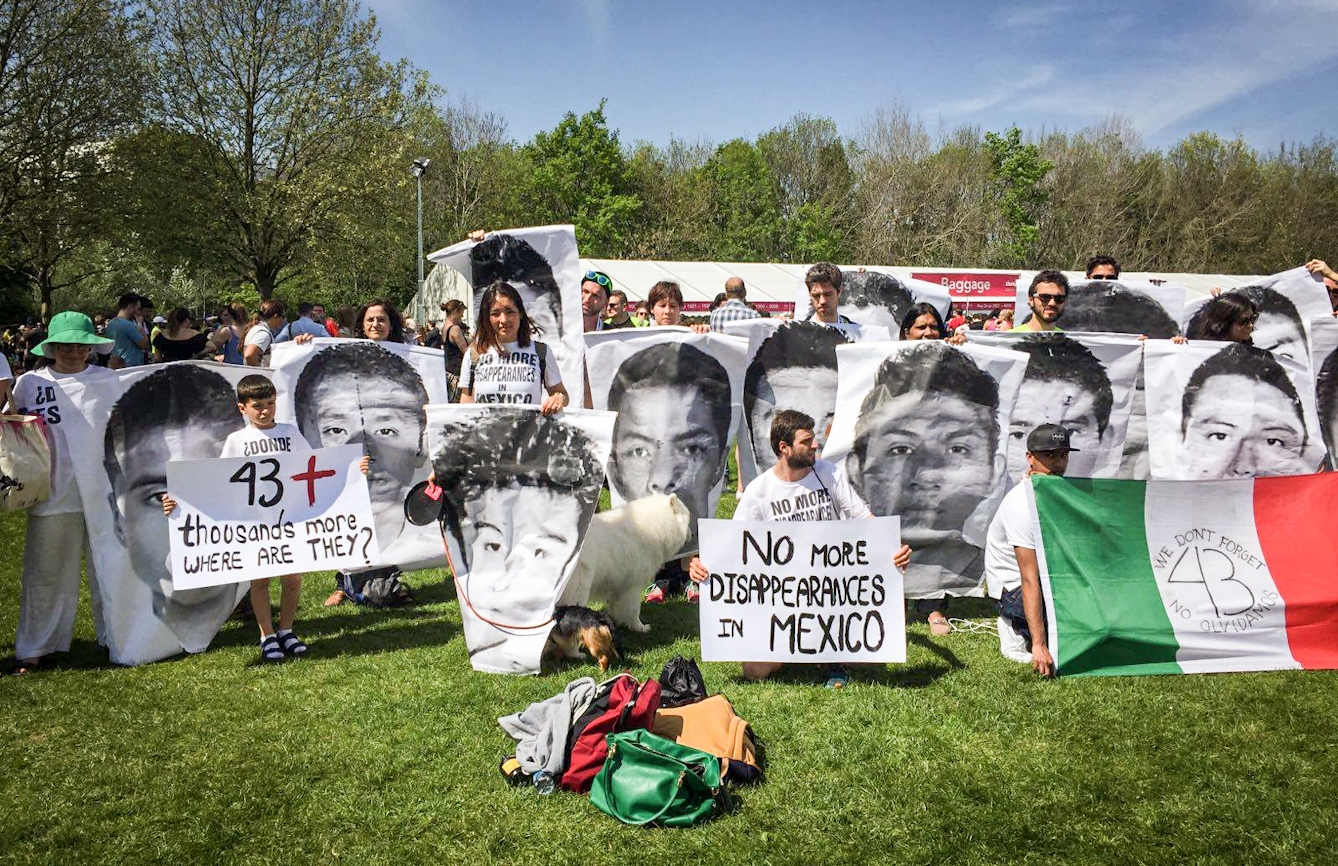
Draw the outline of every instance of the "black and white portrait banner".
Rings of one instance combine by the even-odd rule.
[[[573,409],[545,417],[537,407],[437,404],[428,407],[428,433],[436,479],[440,487],[439,516],[435,523],[445,542],[455,581],[472,668],[484,672],[537,674],[556,602],[570,577],[599,497],[614,430],[613,413]]]
[[[823,457],[845,467],[854,488],[876,515],[900,517],[902,538],[914,551],[905,580],[907,598],[982,594],[983,549],[988,523],[1007,489],[1007,438],[1009,414],[1024,379],[1028,358],[1021,352],[975,344],[953,347],[941,341],[909,341],[893,343],[869,343],[837,347],[839,377],[836,413]]]
[[[733,434],[738,424],[748,348],[742,339],[711,333],[699,335],[684,327],[655,327],[601,332],[585,336],[593,407],[618,413],[608,471],[612,501],[616,506],[657,493],[676,493],[691,512],[693,529],[679,556],[697,551],[696,520],[715,516]]]
[[[870,519],[830,521],[762,521],[704,520],[701,524],[701,559],[711,576],[701,584],[700,615],[702,661],[885,663],[906,661],[904,607],[901,575],[892,560],[901,543],[897,518],[877,517]]]
[[[582,273],[573,225],[508,229],[488,233],[482,242],[466,240],[430,254],[427,259],[460,272],[473,285],[474,327],[487,312],[477,309],[487,285],[498,279],[510,283],[519,293],[530,321],[538,330],[534,337],[548,345],[557,357],[563,381],[569,393],[578,396],[582,393],[583,321],[581,306]]]
[[[1315,473],[1325,454],[1314,398],[1315,390],[1308,366],[1242,343],[1197,340],[1183,345],[1151,340],[1145,344],[1145,373],[1151,478],[1169,480],[1212,480]]]
[[[824,441],[835,409],[837,389],[836,346],[849,343],[888,339],[886,328],[830,325],[813,322],[788,321],[774,318],[758,318],[726,323],[725,333],[748,340],[748,363],[743,386],[742,425],[738,436],[739,472],[745,485],[775,464],[776,456],[770,446],[769,435],[772,416],[781,409],[798,409],[812,416],[817,423],[815,434],[820,447]]]
[[[1058,325],[1066,332],[1077,331],[1141,335],[1157,339],[1167,339],[1181,333],[1180,324],[1184,315],[1187,291],[1186,286],[1170,283],[1156,284],[1145,282],[1102,280],[1072,281]],[[1018,279],[1015,303],[1015,321],[1020,325],[1030,317],[1029,290],[1036,272],[1022,272]]]
[[[842,284],[837,313],[864,327],[878,327],[887,329],[889,339],[898,339],[902,319],[913,305],[924,302],[932,304],[946,320],[950,299],[946,287],[914,278],[887,268],[863,268],[841,266]],[[804,277],[806,267],[798,279],[794,319],[798,321],[811,321],[816,318]]]
[[[102,598],[109,653],[114,664],[138,665],[185,652],[203,652],[246,591],[246,583],[177,590],[172,581],[169,526],[160,498],[166,492],[169,462],[217,459],[228,435],[246,426],[236,402],[236,383],[245,376],[266,371],[233,365],[190,361],[117,370],[113,377],[88,385],[74,378],[60,382],[73,413],[65,417],[63,427],[77,477]]]
[[[169,516],[173,589],[186,590],[329,569],[359,570],[367,567],[379,556],[367,482],[359,467],[364,452],[360,446],[347,445],[292,453],[282,451],[225,459],[177,461],[167,464],[167,489],[179,506]]]
[[[1310,320],[1311,348],[1311,361],[1315,379],[1315,392],[1318,416],[1331,470],[1338,470],[1338,320],[1331,313]]]
[[[1072,452],[1066,474],[1071,477],[1115,478],[1119,476],[1134,399],[1142,349],[1137,336],[1050,332],[998,332],[968,331],[970,342],[1022,352],[1028,356],[1026,375],[1011,410],[1008,432],[1008,484],[1016,484],[1026,471],[1026,439],[1031,430],[1044,423],[1057,424],[1071,431]]]
[[[1320,274],[1311,274],[1305,267],[1298,267],[1257,280],[1248,285],[1229,289],[1222,293],[1243,296],[1253,303],[1259,315],[1251,336],[1254,346],[1288,358],[1302,365],[1310,364],[1311,320],[1331,316],[1331,305]],[[1202,339],[1202,311],[1213,298],[1208,295],[1186,304],[1185,321],[1185,334],[1192,340]]]
[[[415,485],[426,480],[431,471],[426,433],[426,403],[449,402],[442,350],[384,341],[320,338],[302,346],[288,341],[274,346],[271,375],[278,391],[276,420],[296,425],[313,449],[348,444],[360,445],[370,459],[368,481],[380,553],[370,566],[397,566],[405,570],[444,565],[443,551],[435,528],[416,526],[406,520],[405,503]]]

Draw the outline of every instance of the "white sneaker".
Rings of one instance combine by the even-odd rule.
[[[1001,653],[1004,657],[1019,663],[1030,665],[1032,661],[1032,655],[1028,648],[1029,644],[1026,638],[1015,630],[1008,619],[998,616],[998,629]]]

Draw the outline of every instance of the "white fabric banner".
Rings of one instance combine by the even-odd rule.
[[[1011,410],[1023,381],[1029,358],[1021,352],[975,344],[953,347],[939,340],[845,345],[837,348],[839,372],[837,408],[823,458],[844,465],[852,484],[875,514],[900,517],[902,538],[914,551],[905,582],[908,598],[983,594],[983,545],[989,522],[1007,488],[1007,436]]]
[[[544,417],[536,407],[523,405],[435,404],[428,407],[428,430],[436,476],[441,484],[439,515],[426,524],[440,531],[449,553],[471,665],[478,671],[535,675],[551,625],[554,607],[570,577],[598,500],[613,435],[614,414],[577,409]]]
[[[1311,342],[1311,363],[1315,379],[1315,392],[1318,416],[1325,446],[1327,450],[1330,469],[1338,469],[1338,320],[1331,313],[1311,320],[1310,324]]]
[[[1023,352],[1029,357],[1026,374],[1011,411],[1008,438],[1008,476],[1010,486],[1019,482],[1026,470],[1026,436],[1037,426],[1047,423],[1057,424],[1071,431],[1073,448],[1066,474],[1071,477],[1118,478],[1124,451],[1142,352],[1141,342],[1133,335],[1108,335],[1085,333],[968,331],[970,342]]]
[[[715,516],[734,432],[738,427],[748,348],[742,340],[714,333],[697,334],[684,327],[653,327],[586,334],[591,393],[594,409],[618,412],[608,473],[612,502],[616,506],[656,493],[676,493],[692,513],[692,531],[679,556],[697,551],[696,520]]]
[[[348,445],[293,453],[280,452],[249,457],[169,462],[167,466],[167,490],[178,504],[169,518],[173,586],[178,591],[323,570],[367,568],[378,554],[367,481],[359,467],[363,454],[360,446]]]
[[[911,277],[903,268],[841,266],[842,284],[837,313],[860,325],[885,327],[893,340],[899,336],[901,320],[913,305],[921,302],[933,304],[946,321],[950,300],[946,287]],[[803,268],[798,280],[794,319],[802,322],[815,319],[804,278],[808,268]]]
[[[444,556],[439,536],[432,527],[416,527],[405,519],[405,503],[415,486],[425,482],[431,471],[427,448],[425,404],[432,402],[449,402],[442,350],[385,341],[318,339],[302,346],[288,341],[274,346],[271,375],[278,391],[276,420],[297,425],[313,449],[353,443],[362,447],[371,461],[368,480],[381,555],[370,562],[372,567],[397,566],[404,570],[444,565]]]
[[[770,445],[769,435],[772,416],[781,409],[797,409],[813,417],[817,426],[815,433],[819,447],[824,442],[835,410],[837,390],[836,346],[854,342],[887,341],[890,337],[886,329],[878,326],[824,325],[815,321],[800,322],[771,318],[760,318],[726,323],[725,333],[748,340],[748,364],[744,378],[742,402],[742,423],[738,437],[739,473],[745,485],[775,464],[776,457]]]
[[[831,521],[765,521],[701,520],[701,559],[711,577],[701,584],[700,615],[702,661],[774,661],[794,663],[898,663],[906,660],[904,605],[901,576],[892,559],[901,543],[897,518],[880,517],[871,519]]]
[[[1320,275],[1311,273],[1302,266],[1257,280],[1250,285],[1226,289],[1223,294],[1243,295],[1255,305],[1259,317],[1252,334],[1252,345],[1305,365],[1310,362],[1311,321],[1318,318],[1332,317],[1331,305]],[[1212,300],[1211,296],[1196,299],[1185,306],[1185,335],[1193,340],[1202,339],[1201,315],[1204,307]]]
[[[1240,343],[1199,340],[1184,344],[1150,340],[1145,343],[1145,373],[1151,478],[1166,480],[1220,480],[1262,476],[1306,474],[1317,471],[1325,454],[1315,403],[1315,389],[1307,366]]]
[[[473,322],[478,323],[487,313],[477,309],[486,286],[498,278],[509,283],[519,292],[531,322],[541,331],[533,336],[549,345],[557,358],[566,389],[577,401],[583,392],[583,316],[581,308],[582,272],[573,225],[555,225],[488,232],[483,242],[463,241],[428,255],[428,260],[451,268],[462,274],[472,284],[475,308]]]
[[[173,585],[170,563],[169,525],[159,498],[166,492],[167,467],[172,461],[217,459],[228,435],[246,426],[236,402],[236,384],[244,376],[268,371],[233,365],[188,361],[119,370],[111,377],[84,384],[75,378],[60,381],[72,411],[62,424],[77,477],[103,604],[109,653],[114,664],[135,665],[167,658],[182,651],[204,651],[248,588],[244,583],[178,591]]]
[[[1164,339],[1180,334],[1188,289],[1183,285],[1171,283],[1156,284],[1145,282],[1105,280],[1071,282],[1067,300],[1057,324],[1066,332],[1121,333]],[[1015,321],[1019,326],[1031,316],[1028,301],[1029,290],[1036,271],[1028,271],[1019,276],[1015,301]]]

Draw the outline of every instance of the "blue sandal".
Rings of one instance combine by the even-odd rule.
[[[307,653],[309,647],[291,630],[279,638],[284,653],[292,658],[300,657]]]
[[[262,662],[269,663],[279,663],[285,661],[286,657],[282,648],[278,637],[272,634],[263,638],[260,644]]]

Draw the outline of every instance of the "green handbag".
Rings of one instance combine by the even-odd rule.
[[[600,810],[626,824],[635,825],[657,824],[670,827],[689,827],[711,816],[723,791],[719,759],[705,752],[673,742],[643,729],[608,734],[608,755],[592,786],[589,799]]]

